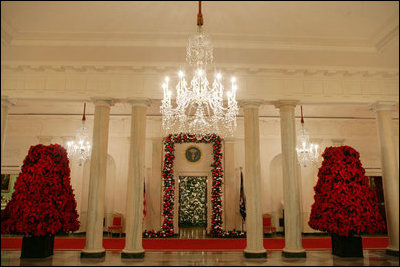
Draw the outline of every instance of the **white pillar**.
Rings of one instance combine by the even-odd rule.
[[[121,258],[143,258],[145,254],[142,244],[143,203],[143,189],[144,175],[145,153],[146,118],[146,110],[150,103],[149,99],[131,99],[128,101],[132,104],[131,127],[130,152],[129,160],[127,189],[126,208],[126,232],[125,247],[121,254]]]
[[[262,212],[261,207],[261,176],[260,153],[259,128],[259,121],[258,110],[263,101],[255,100],[247,100],[240,103],[244,109],[245,143],[245,166],[244,187],[246,198],[246,212],[247,246],[243,253],[246,258],[266,258],[267,256],[266,251],[263,246]]]
[[[92,144],[92,148],[90,166],[90,179],[89,184],[88,207],[86,234],[86,244],[81,253],[81,257],[86,258],[100,258],[105,256],[105,251],[102,244],[103,236],[104,201],[105,197],[106,170],[107,164],[108,141],[109,127],[109,119],[110,107],[112,104],[112,100],[108,99],[93,99],[95,106],[93,131]]]
[[[224,191],[224,198],[225,230],[229,231],[234,229],[239,230],[241,229],[236,226],[237,217],[240,217],[239,208],[239,201],[240,189],[238,185],[239,184],[236,178],[235,171],[235,159],[234,146],[235,142],[233,138],[225,138],[224,143]]]
[[[12,102],[9,101],[8,97],[5,96],[1,98],[1,164],[3,164],[5,141],[6,121],[7,123],[8,110],[11,105],[13,105]]]
[[[162,182],[162,178],[161,171],[162,173],[163,153],[163,140],[160,136],[152,139],[152,165],[151,176],[148,180],[146,186],[148,190],[146,193],[146,201],[147,209],[146,222],[148,226],[147,230],[153,230],[158,231],[161,227],[161,220]]]
[[[301,258],[306,257],[306,253],[302,246],[302,225],[301,206],[300,191],[298,179],[298,171],[296,161],[296,137],[295,116],[294,109],[298,101],[279,101],[274,105],[280,109],[281,138],[282,154],[283,182],[284,209],[285,241],[285,247],[282,252],[282,256],[289,258]]]
[[[387,254],[399,255],[399,178],[397,154],[395,141],[394,141],[392,113],[397,107],[392,103],[379,102],[374,105],[374,109],[376,110],[378,134],[379,138],[381,159],[385,205],[387,223],[387,227],[389,239],[389,245],[387,248]]]

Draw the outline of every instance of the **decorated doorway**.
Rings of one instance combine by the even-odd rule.
[[[211,194],[210,205],[210,213],[211,221],[209,227],[210,231],[209,233],[211,237],[231,238],[244,237],[246,236],[244,232],[236,231],[225,231],[221,228],[223,223],[222,216],[222,212],[223,208],[222,203],[223,172],[222,161],[222,139],[215,134],[202,136],[198,139],[195,134],[182,134],[168,135],[164,141],[164,160],[162,173],[163,181],[163,209],[162,207],[163,222],[160,231],[146,231],[143,234],[144,237],[154,237],[158,238],[163,237],[170,237],[175,235],[174,226],[174,206],[176,209],[175,200],[175,183],[174,174],[175,144],[190,143],[211,143],[213,147],[213,161],[211,165],[211,181],[210,190]],[[191,154],[189,157],[193,156],[195,161],[199,155]]]
[[[206,228],[207,224],[207,210],[206,206],[207,198],[207,176],[179,176],[179,227],[197,227]]]

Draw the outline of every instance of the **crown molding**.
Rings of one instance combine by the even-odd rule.
[[[1,99],[1,106],[4,107],[10,107],[15,105],[16,104],[16,100],[15,99],[11,99],[7,97],[9,96],[2,96]]]
[[[399,25],[398,25],[392,29],[383,36],[382,37],[379,41],[377,41],[375,45],[378,52],[381,52],[385,47],[388,44],[397,36],[398,38],[399,34]]]
[[[122,74],[126,73],[159,74],[166,74],[174,76],[177,71],[182,68],[182,64],[170,62],[168,63],[148,63],[140,62],[136,63],[118,62],[108,63],[110,62],[60,62],[56,63],[52,62],[7,62],[1,61],[1,70],[2,74],[6,72],[17,73],[44,73],[48,74],[65,73],[85,73]],[[254,64],[250,65],[230,64],[214,64],[220,71],[237,75],[279,75],[301,77],[301,76],[318,77],[368,77],[395,78],[399,78],[399,70],[394,68],[366,68],[331,66],[333,67],[319,66],[305,66],[265,65],[258,65]]]
[[[399,36],[399,16],[392,18],[380,29],[374,34],[370,41],[370,43],[374,44],[375,47],[378,53],[381,53],[385,46],[389,43],[397,36]]]
[[[4,47],[5,46],[11,45],[13,39],[16,34],[16,31],[2,16],[1,21],[1,43]]]
[[[182,48],[186,47],[188,38],[195,33],[189,32],[180,33],[174,32],[152,33],[148,32],[140,33],[112,32],[114,33],[96,32],[97,33],[52,32],[18,32],[14,30],[9,30],[10,37],[8,44],[12,46],[78,46],[109,47],[173,47]],[[377,49],[371,41],[367,39],[356,39],[337,37],[324,38],[309,36],[275,36],[251,34],[235,34],[209,33],[213,41],[213,47],[218,48],[264,49],[283,50],[297,50],[322,51],[355,52],[362,53],[378,53]]]

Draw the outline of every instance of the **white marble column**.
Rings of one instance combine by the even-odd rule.
[[[126,201],[126,232],[125,247],[121,254],[121,258],[143,258],[145,254],[142,244],[143,203],[143,186],[144,176],[145,152],[146,119],[146,110],[150,103],[149,99],[128,99],[132,106],[131,123],[131,130],[130,151],[128,171],[127,196]]]
[[[239,213],[239,198],[240,190],[238,186],[238,182],[236,181],[235,168],[234,142],[235,142],[233,138],[225,138],[224,143],[224,152],[223,156],[224,162],[224,191],[224,209],[225,219],[224,217],[225,225],[225,230],[232,230],[234,229],[239,230],[241,229],[236,227],[236,218]]]
[[[90,166],[89,195],[88,193],[88,209],[86,233],[86,244],[81,253],[81,257],[86,258],[100,258],[105,256],[105,251],[102,244],[103,238],[103,228],[104,208],[105,190],[107,159],[108,146],[109,120],[110,107],[112,104],[112,99],[94,99],[93,101],[95,105],[94,120],[92,142],[92,148]]]
[[[37,136],[37,137],[39,144],[48,145],[50,145],[53,139],[53,136]]]
[[[162,182],[162,178],[161,171],[162,173],[163,153],[163,140],[161,137],[152,138],[152,165],[151,174],[146,185],[147,189],[150,189],[146,193],[146,198],[147,210],[146,221],[148,226],[147,230],[153,230],[158,231],[161,227],[161,218]]]
[[[6,125],[8,114],[8,110],[11,105],[13,105],[8,98],[8,97],[5,96],[1,98],[1,164],[3,164],[5,141],[5,137]]]
[[[278,101],[275,105],[280,111],[281,136],[282,156],[283,180],[284,213],[285,237],[285,247],[282,253],[283,256],[289,258],[301,258],[306,257],[306,253],[302,246],[302,225],[301,204],[300,191],[298,179],[298,174],[296,150],[296,136],[295,115],[294,111],[297,101]]]
[[[378,134],[379,138],[381,162],[382,168],[382,175],[386,214],[388,235],[389,237],[389,245],[387,248],[387,254],[399,255],[399,175],[396,145],[394,139],[392,112],[397,109],[396,105],[389,103],[379,102],[374,105],[374,109],[376,110]]]
[[[245,154],[245,164],[244,187],[246,198],[246,212],[247,246],[243,253],[246,258],[263,258],[267,257],[266,251],[263,246],[262,212],[261,207],[261,176],[260,153],[259,121],[258,110],[263,101],[253,100],[248,100],[240,102],[244,110]]]

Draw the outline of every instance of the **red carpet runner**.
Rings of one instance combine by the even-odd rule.
[[[246,239],[185,239],[168,238],[164,239],[143,239],[143,248],[147,250],[156,250],[189,251],[194,251],[199,250],[210,251],[221,250],[219,251],[234,250],[243,250],[246,246]],[[59,237],[55,239],[54,250],[82,250],[85,245],[85,238],[67,238]],[[303,247],[307,250],[326,250],[331,249],[331,237],[321,237],[319,238],[303,238]],[[363,249],[385,249],[388,245],[388,237],[362,237]],[[1,250],[21,250],[22,237],[1,237]],[[106,250],[119,250],[124,249],[125,239],[121,238],[103,238],[103,245]],[[264,238],[264,248],[268,250],[280,250],[284,248],[284,238]]]

